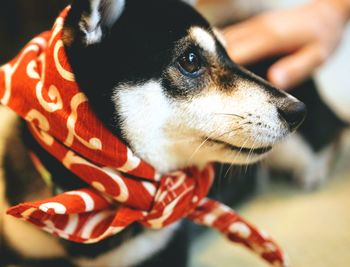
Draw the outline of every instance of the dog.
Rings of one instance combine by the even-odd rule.
[[[262,79],[236,64],[229,59],[220,37],[204,18],[191,6],[179,0],[75,0],[72,4],[64,25],[62,40],[77,83],[86,95],[96,115],[112,133],[120,138],[141,158],[157,168],[159,174],[192,166],[202,167],[212,161],[234,164],[248,164],[260,160],[271,151],[272,147],[298,128],[305,118],[306,109],[304,104],[286,93],[278,90]],[[121,233],[95,244],[78,244],[51,236],[27,224],[1,214],[1,266],[165,266],[187,266],[188,247],[186,229],[177,223],[158,231],[147,230],[136,224],[130,226]],[[14,115],[10,115],[7,130],[4,137],[3,175],[1,180],[1,205],[2,209],[19,203],[47,197],[59,192],[81,188],[84,184],[38,144],[29,131],[25,123]],[[48,186],[36,169],[28,155],[28,151],[33,151],[51,174],[54,191],[49,190]]]

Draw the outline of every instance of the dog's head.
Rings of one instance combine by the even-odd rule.
[[[274,144],[296,129],[305,117],[305,106],[295,98],[274,88],[268,83],[232,62],[228,56],[218,34],[212,29],[206,20],[189,5],[179,0],[78,0],[73,3],[64,28],[64,41],[69,59],[79,84],[88,97],[91,105],[102,121],[113,131],[124,139],[135,153],[161,171],[167,171],[192,165],[201,165],[211,161],[245,164],[258,160],[270,150]]]

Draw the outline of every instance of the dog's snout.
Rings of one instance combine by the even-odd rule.
[[[280,108],[278,108],[278,111],[281,117],[287,122],[290,129],[292,131],[296,130],[302,123],[305,119],[307,110],[305,104],[299,101],[294,102],[294,101],[293,101],[284,106]]]

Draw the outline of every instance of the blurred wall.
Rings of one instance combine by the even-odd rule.
[[[50,29],[53,24],[54,20],[61,10],[66,6],[69,1],[65,0],[2,0],[0,10],[0,64],[7,61],[17,54],[20,49],[33,37],[39,33],[48,29]]]

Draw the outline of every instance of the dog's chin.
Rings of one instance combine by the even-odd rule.
[[[217,162],[230,164],[237,165],[247,165],[255,163],[265,158],[272,150],[275,142],[261,144],[235,145],[228,141],[218,140],[216,139],[206,138],[206,143],[210,148],[212,153],[211,153],[214,157],[213,161]]]
[[[232,155],[230,158],[226,158],[226,161],[222,163],[227,163],[235,165],[248,165],[256,163],[262,160],[269,154],[271,150],[268,151],[262,154],[254,154],[253,152],[249,153],[242,152],[238,154],[236,153],[232,153]]]
[[[205,145],[199,145],[204,141],[199,141],[194,145],[183,146],[179,145],[175,146],[170,146],[170,149],[160,146],[158,148],[154,147],[148,150],[157,153],[144,153],[141,157],[156,168],[159,173],[162,174],[192,166],[196,166],[200,168],[205,167],[208,163],[215,162],[237,165],[247,165],[252,164],[261,160],[272,150],[272,146],[246,147],[240,147],[221,141],[207,139]]]
[[[229,150],[237,153],[249,155],[263,155],[271,151],[272,147],[271,145],[259,146],[250,147],[240,146],[242,147],[236,146],[227,142],[215,139],[209,139],[211,138],[207,139],[207,142],[216,144],[222,146],[225,150]]]
[[[217,161],[221,163],[226,163],[236,165],[246,165],[253,164],[262,160],[271,152],[272,148],[273,147],[269,147],[267,148],[259,148],[254,150],[254,149],[245,148],[239,151],[239,150],[228,148],[225,152],[223,156],[219,159]]]

